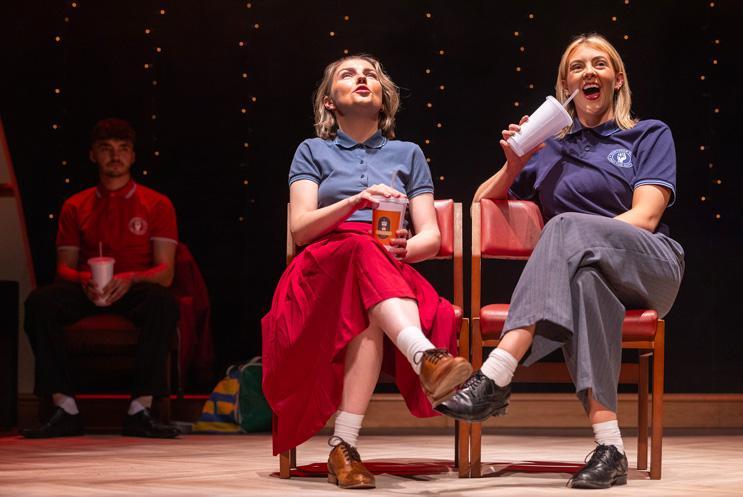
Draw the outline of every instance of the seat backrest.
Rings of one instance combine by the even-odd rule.
[[[471,315],[474,319],[479,317],[481,302],[481,258],[489,258],[524,260],[529,257],[539,239],[543,226],[543,220],[538,207],[535,203],[527,201],[483,199],[472,204],[472,236]]]
[[[455,203],[452,199],[434,200],[438,226],[441,234],[441,245],[435,259],[453,260],[453,266],[454,304],[461,308],[463,304],[463,272],[462,249],[462,203]],[[297,247],[294,243],[290,228],[291,212],[291,204],[287,203],[286,242],[286,264],[290,263],[297,253]]]
[[[480,251],[483,258],[516,259],[527,259],[538,242],[544,224],[541,213],[537,205],[533,202],[516,200],[496,200],[484,199],[479,203],[480,223]]]

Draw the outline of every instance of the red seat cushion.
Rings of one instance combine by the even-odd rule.
[[[120,315],[114,314],[100,314],[86,317],[69,326],[65,326],[65,331],[70,332],[89,331],[93,330],[98,331],[117,331],[132,332],[138,330],[131,321]]]
[[[654,338],[656,333],[658,317],[657,312],[653,310],[627,310],[622,328],[622,336],[623,340],[649,340]],[[483,307],[480,311],[480,328],[483,339],[499,339],[508,313],[509,304],[492,304]]]

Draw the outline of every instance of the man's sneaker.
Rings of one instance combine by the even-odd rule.
[[[84,434],[84,429],[82,423],[80,414],[73,415],[66,412],[63,408],[57,407],[50,419],[45,423],[38,427],[23,429],[20,433],[26,438],[35,439],[74,436],[79,436]]]

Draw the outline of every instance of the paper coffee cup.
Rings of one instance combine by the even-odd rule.
[[[520,131],[508,139],[508,143],[519,157],[523,156],[532,149],[556,134],[563,128],[571,124],[572,120],[570,115],[559,101],[552,96],[548,96],[545,101],[534,113],[529,116],[528,121],[521,125]]]
[[[91,278],[100,293],[112,279],[115,259],[110,257],[95,257],[88,259],[87,262],[91,271]],[[110,304],[101,299],[94,301],[94,304],[100,306],[106,306]]]
[[[374,238],[384,245],[389,248],[391,240],[396,237],[396,231],[403,228],[406,209],[408,202],[408,198],[389,198],[381,196],[372,197],[379,202],[379,205],[373,209],[372,224],[373,222],[372,231]]]

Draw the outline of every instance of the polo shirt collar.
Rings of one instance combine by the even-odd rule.
[[[592,128],[585,128],[590,130],[602,136],[609,136],[615,133],[620,130],[615,120],[612,119],[602,124]],[[584,127],[581,123],[579,119],[575,117],[569,134],[577,133],[584,129]]]
[[[382,134],[381,130],[377,130],[373,135],[364,142],[362,144],[358,143],[340,129],[337,129],[336,136],[334,143],[342,148],[351,149],[361,145],[367,148],[373,148],[377,149],[381,148],[386,144],[387,140]]]
[[[110,197],[115,198],[123,198],[127,199],[131,197],[136,189],[137,185],[131,178],[124,186],[116,190],[107,190],[100,182],[97,186],[96,192],[96,196],[100,198]]]

